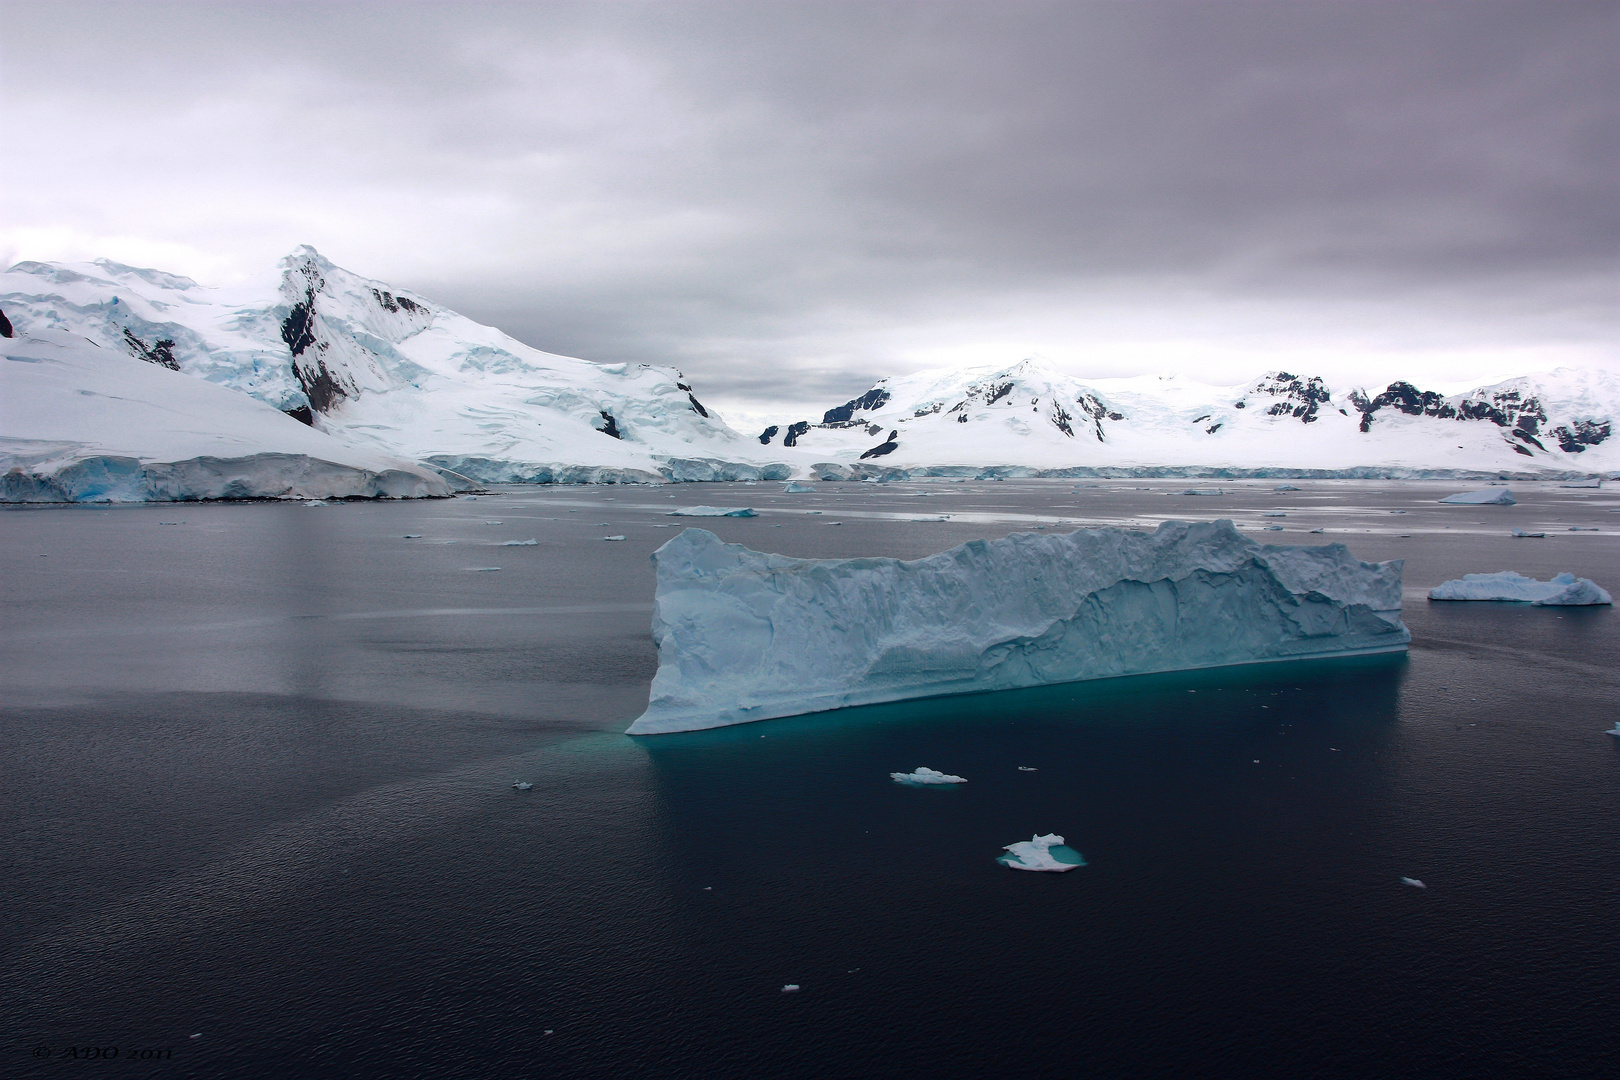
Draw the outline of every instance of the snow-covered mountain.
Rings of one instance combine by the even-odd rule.
[[[247,395],[96,344],[64,331],[39,330],[0,339],[0,502],[61,501],[144,501],[198,498],[420,497],[449,495],[450,487],[439,472],[372,448],[352,445],[304,424]]]
[[[677,370],[649,365],[605,365],[544,353],[427,300],[339,268],[305,246],[281,261],[274,272],[236,288],[207,288],[185,277],[100,260],[89,264],[19,263],[0,275],[0,308],[23,335],[62,330],[124,354],[250,395],[343,442],[426,463],[484,481],[649,481],[787,477],[789,469],[706,409]]]
[[[1031,358],[1009,366],[926,371],[881,382],[821,417],[769,425],[758,437],[760,443],[807,451],[820,461],[911,470],[1006,466],[1082,474],[1092,469],[1146,473],[1167,471],[1412,475],[1608,473],[1620,469],[1620,376],[1605,371],[1563,368],[1447,397],[1399,381],[1377,390],[1331,388],[1320,378],[1273,372],[1245,385],[1222,387],[1162,376],[1082,381]]]

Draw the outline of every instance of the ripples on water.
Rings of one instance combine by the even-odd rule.
[[[30,509],[0,513],[6,586],[0,681],[6,836],[3,1011],[11,1075],[64,1075],[86,1064],[32,1058],[35,1046],[173,1047],[168,1076],[413,1076],[1594,1076],[1606,1074],[1620,951],[1620,842],[1615,839],[1620,641],[1613,611],[1427,604],[1423,589],[1464,572],[1507,569],[1620,582],[1620,549],[1607,531],[1510,540],[1510,529],[1599,524],[1617,500],[1521,487],[1519,507],[1435,507],[1447,485],[1303,482],[1294,494],[1234,483],[1217,509],[1170,481],[1087,489],[1061,482],[826,486],[790,497],[771,484],[711,490],[554,489],[429,504]],[[1260,527],[1260,513],[1286,511],[1286,542],[1347,541],[1361,558],[1407,557],[1409,656],[1199,672],[894,705],[635,741],[617,734],[647,700],[652,549],[671,535],[663,510],[691,502],[755,505],[762,517],[702,522],[726,538],[797,555],[918,555],[1019,528],[1227,515]],[[1059,832],[1089,865],[1063,875],[1010,873],[993,862],[1006,843]],[[922,765],[968,777],[943,792],[896,786],[888,773]]]

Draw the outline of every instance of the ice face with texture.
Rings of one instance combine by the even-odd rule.
[[[647,711],[628,729],[631,735],[695,730],[871,703],[1232,664],[1404,650],[1410,637],[1399,617],[1402,563],[1361,563],[1342,545],[1303,547],[1261,544],[1228,522],[1165,522],[1154,533],[1104,528],[978,540],[914,561],[878,558],[807,561],[726,544],[708,531],[689,528],[654,552],[657,579],[653,632],[660,656]]]
[[[751,508],[745,507],[716,507],[703,505],[678,509],[667,512],[666,516],[703,517],[727,517],[742,518],[758,516],[757,512]]]
[[[1042,872],[1064,872],[1086,865],[1084,859],[1078,852],[1064,846],[1064,837],[1055,834],[1035,835],[1031,841],[1014,843],[1003,848],[1010,854],[1000,857],[996,860],[1011,869]]]
[[[1428,599],[1446,601],[1509,601],[1526,602],[1538,606],[1584,606],[1613,604],[1611,595],[1589,579],[1576,579],[1571,573],[1561,573],[1545,582],[1511,571],[1486,574],[1467,574],[1461,579],[1448,581],[1430,590]]]
[[[1516,500],[1508,488],[1489,488],[1481,490],[1450,495],[1436,501],[1447,504],[1474,505],[1514,505]]]
[[[966,783],[966,778],[949,774],[926,767],[920,767],[912,773],[894,772],[889,775],[897,783],[913,785],[950,785]]]

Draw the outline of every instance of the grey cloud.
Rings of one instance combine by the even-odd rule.
[[[1179,295],[1287,310],[1376,310],[1392,340],[1478,342],[1552,334],[1595,340],[1614,331],[1620,184],[1614,103],[1620,96],[1620,8],[1611,3],[729,3],[725,4],[8,6],[7,87],[129,102],[162,116],[215,94],[248,93],[246,75],[287,79],[293,130],[221,136],[306,142],[310,160],[286,165],[318,194],[339,173],[413,188],[454,216],[459,199],[477,196],[511,208],[511,240],[480,237],[491,257],[399,253],[360,272],[388,275],[545,348],[601,359],[670,361],[740,397],[839,395],[895,368],[892,340],[907,327],[1062,311],[1109,294],[1151,324]]]

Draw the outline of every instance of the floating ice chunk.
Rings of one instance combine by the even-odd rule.
[[[1510,534],[1514,538],[1545,538],[1547,534],[1544,532],[1535,532],[1518,529],[1513,529]]]
[[[500,567],[470,567],[466,569],[470,572],[495,572],[501,569]]]
[[[1545,582],[1510,571],[1486,574],[1466,574],[1462,579],[1447,581],[1429,591],[1429,599],[1447,601],[1510,601],[1525,602],[1538,606],[1579,606],[1612,604],[1612,596],[1589,579],[1577,579],[1570,573],[1562,573]]]
[[[966,778],[941,772],[927,767],[920,767],[911,773],[894,772],[889,775],[897,783],[912,785],[950,785],[966,783]]]
[[[1286,512],[1266,512],[1261,514],[1262,517],[1269,518],[1285,518],[1288,516]]]
[[[1181,492],[1182,496],[1193,496],[1224,497],[1224,491],[1217,489],[1188,489]]]
[[[1030,871],[1063,872],[1087,865],[1079,852],[1065,846],[1064,837],[1055,834],[1035,835],[1031,841],[1014,843],[1003,848],[1010,854],[1000,857],[996,860],[1009,868]]]
[[[793,481],[786,484],[783,489],[783,493],[807,493],[815,490],[813,487],[796,481]]]
[[[1298,487],[1293,485],[1285,484],[1274,487],[1274,492],[1284,492],[1297,491],[1302,490]]]
[[[1450,495],[1436,501],[1447,504],[1486,505],[1511,505],[1517,503],[1509,488],[1487,489]]]
[[[1021,766],[1016,768],[1018,771],[1027,772],[1031,772],[1038,771],[1038,767],[1025,767]]]
[[[751,508],[745,507],[730,508],[701,505],[683,508],[667,512],[666,516],[709,517],[728,517],[745,518],[758,516],[756,511]]]
[[[1620,738],[1620,722],[1617,722],[1613,728],[1605,732],[1606,733],[1617,738]]]
[[[1597,478],[1568,482],[1558,485],[1562,488],[1602,488],[1602,480]]]
[[[405,535],[401,538],[410,539],[422,538],[422,534],[404,534]]]
[[[1105,528],[977,540],[913,562],[881,558],[811,560],[768,554],[725,543],[707,530],[688,528],[655,552],[657,582],[653,630],[660,657],[647,710],[628,730],[639,735],[702,729],[878,702],[1255,662],[1405,650],[1411,636],[1400,620],[1401,562],[1361,563],[1343,546],[1269,546],[1239,532],[1232,522],[1171,522],[1151,533]]]
[[[615,542],[620,541],[624,541],[628,538],[624,535],[620,534],[621,535],[614,535],[606,536],[602,538],[605,541]]]
[[[1402,884],[1419,889],[1426,889],[1425,883],[1418,879],[1402,876],[1400,880]]]
[[[304,502],[303,505],[311,507],[325,506],[329,504],[323,500],[312,500]]]
[[[1601,530],[1597,527],[1589,527],[1574,526],[1569,527],[1568,531],[1592,531],[1596,532]]]
[[[499,546],[537,546],[538,540],[532,538],[527,540],[513,540],[504,542]]]
[[[785,994],[799,992],[801,988],[799,984],[785,984],[782,988],[781,992]]]
[[[1283,526],[1277,525],[1269,525],[1263,527],[1263,531],[1283,531]]]
[[[533,785],[531,782],[517,781],[512,784],[513,788],[518,791],[527,791],[532,789]]]
[[[1325,534],[1325,528],[1317,528],[1309,531],[1312,534]]]

